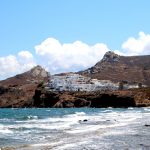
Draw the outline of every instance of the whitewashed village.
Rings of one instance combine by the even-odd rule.
[[[120,85],[120,83],[114,83],[108,80],[104,80],[92,79],[88,77],[83,76],[75,73],[65,73],[67,74],[55,75],[50,75],[49,77],[49,81],[46,87],[45,88],[50,91],[94,91],[111,90],[118,90]],[[138,84],[124,84],[123,87],[123,89],[137,88],[139,87]]]

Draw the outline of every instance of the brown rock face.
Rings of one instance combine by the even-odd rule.
[[[87,107],[89,106],[90,108],[90,102],[82,98],[77,98],[79,97],[74,96],[72,92],[59,92],[45,91],[44,89],[40,88],[39,88],[35,91],[35,95],[33,97],[34,102],[33,105],[35,107],[48,107],[63,108],[80,107]]]
[[[95,66],[88,69],[84,71],[78,72],[81,74],[89,77],[98,79],[103,80],[110,80],[114,82],[118,82],[123,81],[130,83],[141,83],[138,89],[123,90],[113,91],[104,90],[100,91],[90,92],[83,92],[79,91],[75,92],[53,92],[48,90],[48,88],[44,87],[44,83],[48,82],[48,73],[42,67],[38,66],[35,67],[29,71],[15,76],[6,80],[0,81],[0,108],[7,107],[54,107],[58,108],[67,107],[98,107],[96,108],[103,107],[137,107],[150,106],[150,87],[144,88],[142,85],[143,84],[150,86],[150,56],[136,56],[128,57],[120,56],[112,52],[107,52],[102,60],[95,65]]]
[[[101,80],[110,80],[116,82],[125,81],[129,83],[140,83],[150,86],[150,55],[144,56],[129,56],[131,57],[120,56],[112,52],[108,52],[104,55],[103,59],[94,66],[84,71],[79,72],[79,74],[87,76],[93,78]]]
[[[91,107],[97,107],[95,108],[104,107],[135,107],[136,105],[133,97],[125,96],[121,96],[111,93],[112,94],[104,93],[106,94],[102,94],[98,96],[92,98],[91,101]]]
[[[35,67],[29,71],[22,74],[17,75],[14,77],[1,81],[0,82],[0,107],[31,107],[33,102],[33,100],[32,99],[38,84],[42,81],[44,81],[48,80],[48,74],[42,67],[38,66]]]
[[[35,93],[33,97],[33,106],[36,107],[41,107],[39,108],[46,107],[52,107],[60,100],[59,96],[61,95],[57,92],[54,92],[46,91],[42,88],[37,88],[35,91]]]
[[[50,107],[61,108],[80,107],[92,107],[96,108],[107,107],[134,107],[136,106],[136,102],[133,94],[131,96],[131,94],[125,95],[124,93],[120,92],[116,93],[112,92],[89,92],[62,92],[64,93],[58,92],[45,92],[42,88],[41,90],[40,88],[36,90],[34,97],[34,106],[37,107]],[[127,94],[127,92],[125,93]]]
[[[60,98],[60,100],[52,107],[60,108],[64,108],[77,107],[75,108],[84,107],[90,107],[91,103],[91,102],[86,100],[83,98],[77,97],[73,95],[71,94],[73,93],[65,93],[61,95]]]

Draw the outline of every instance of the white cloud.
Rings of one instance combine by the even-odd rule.
[[[122,44],[123,52],[127,55],[143,55],[150,54],[150,35],[148,34],[143,33],[145,32],[139,32],[139,37],[137,38],[132,37],[128,38],[129,39]]]
[[[35,61],[33,55],[28,51],[20,51],[18,54],[17,59],[21,67],[22,72],[27,70],[33,67],[34,65],[35,67]]]
[[[22,51],[18,53],[18,56],[22,59],[29,60],[33,59],[33,55],[28,51]]]
[[[48,38],[39,45],[35,46],[36,53],[42,61],[41,63],[52,73],[66,72],[69,71],[77,71],[90,67],[99,61],[103,56],[109,49],[106,44],[100,43],[90,46],[87,44],[80,41],[76,41],[72,43],[66,43],[62,44],[57,40],[53,38]]]
[[[21,51],[16,55],[11,55],[4,57],[0,57],[0,67],[1,65],[0,74],[0,79],[2,79],[21,73],[30,69],[34,66],[36,65],[36,63],[46,68],[46,70],[53,74],[56,73],[74,71],[78,71],[83,70],[94,65],[99,61],[100,61],[103,56],[106,52],[110,50],[107,46],[107,45],[102,43],[98,43],[94,45],[89,45],[80,41],[76,41],[72,43],[61,43],[57,40],[53,38],[48,38],[40,44],[36,46],[35,47],[36,55],[34,56],[28,51]],[[143,32],[139,32],[139,34],[137,38],[133,37],[128,38],[122,45],[122,50],[114,50],[114,52],[120,55],[141,55],[150,54],[150,35]]]
[[[0,77],[2,77],[9,74],[9,75],[13,73],[13,72],[17,72],[18,67],[19,69],[19,64],[15,56],[11,55],[4,57],[0,57],[0,67],[1,65],[0,73]]]
[[[18,56],[11,55],[4,57],[0,57],[0,67],[1,65],[0,74],[0,79],[3,79],[8,77],[13,76],[20,73],[24,72],[30,69],[34,66],[36,65],[36,64],[33,59],[33,57],[31,53],[27,51],[22,51],[18,53]]]

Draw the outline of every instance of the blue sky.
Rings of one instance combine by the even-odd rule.
[[[70,55],[65,54],[65,48],[60,48],[60,53],[64,51],[62,55],[50,52],[41,47],[41,51],[34,48],[38,45],[42,45],[43,42],[49,38],[48,43],[53,43],[58,44],[56,41],[59,41],[59,44],[63,47],[63,44],[72,44],[73,46],[69,48],[74,50],[74,42],[79,41],[83,43],[77,43],[79,49],[84,43],[88,47],[85,51],[92,51],[94,46],[98,43],[106,44],[107,48],[99,55],[100,59],[106,50],[112,50],[121,54],[149,54],[149,50],[150,46],[148,45],[150,30],[150,12],[149,8],[150,4],[150,0],[123,0],[125,1],[117,0],[11,0],[0,0],[0,42],[1,40],[0,49],[0,64],[3,68],[0,74],[4,78],[18,73],[14,68],[11,72],[5,71],[10,67],[3,62],[13,59],[15,65],[21,65],[27,64],[30,60],[23,62],[21,59],[29,57],[31,62],[30,67],[26,67],[22,71],[27,69],[36,64],[40,64],[52,72],[69,71],[74,65],[75,70],[83,69],[88,67],[96,62],[98,58],[93,61],[94,57],[99,54],[96,50],[94,54],[90,53],[93,57],[90,64],[86,66],[83,62],[75,64],[71,66],[61,66],[60,63],[66,59],[73,57],[75,63],[76,57],[83,56],[81,55],[77,56],[73,51]],[[136,48],[137,42],[140,44],[142,40],[143,44],[141,49]],[[53,58],[57,55],[56,59],[52,63],[48,60]],[[53,47],[49,47],[49,50],[53,51]],[[55,69],[50,69],[52,64]],[[83,51],[80,48],[77,52]],[[132,36],[135,40],[130,40]],[[59,58],[64,56],[64,60]],[[58,63],[55,68],[54,63]],[[132,51],[134,47],[136,51]],[[45,53],[41,53],[42,49]],[[8,58],[11,54],[12,58]],[[45,55],[47,59],[43,59]],[[145,47],[147,48],[145,53]],[[135,46],[130,46],[135,44]]]

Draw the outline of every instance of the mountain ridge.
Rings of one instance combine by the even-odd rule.
[[[113,52],[109,51],[104,55],[103,59],[96,63],[94,66],[83,71],[79,71],[78,73],[82,75],[101,80],[110,80],[114,82],[119,82],[124,81],[130,83],[139,83],[139,82],[148,86],[150,86],[150,55],[134,56],[122,56],[118,55]]]
[[[32,82],[36,83],[42,80],[46,80],[45,79],[47,80],[48,74],[48,72],[40,66],[38,65],[34,67],[28,71],[24,72],[25,73],[17,74],[16,76],[8,78],[4,80],[2,80],[0,81],[0,85],[10,86],[21,85],[30,83],[34,83]]]
[[[7,79],[0,81],[0,108],[4,108],[9,107],[9,108],[16,107],[16,108],[21,107],[132,107],[139,107],[150,106],[150,87],[145,88],[141,86],[137,89],[121,90],[116,90],[92,91],[94,92],[88,91],[53,91],[48,88],[51,79],[48,72],[40,66],[37,66],[26,72]],[[127,82],[131,84],[135,82],[141,83],[150,86],[150,55],[144,56],[133,56],[127,57],[118,55],[112,52],[107,52],[104,56],[102,60],[96,63],[96,65],[84,71],[77,72],[80,74],[94,79],[95,78],[101,80],[109,80],[115,82],[123,82],[121,81]],[[64,75],[68,76],[67,72],[58,75],[62,76]]]
[[[47,82],[48,78],[48,72],[47,72],[40,66],[35,66],[35,67],[28,71],[21,74],[19,74],[13,77],[11,77],[5,80],[0,81],[0,107],[31,107],[33,102],[32,97],[34,96],[35,92],[36,89],[41,82]]]

